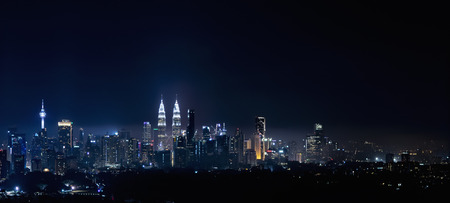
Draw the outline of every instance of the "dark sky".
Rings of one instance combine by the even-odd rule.
[[[185,127],[188,107],[196,109],[197,127],[226,121],[229,131],[242,127],[248,135],[253,132],[254,115],[264,115],[267,119],[268,136],[287,139],[302,139],[316,121],[322,123],[328,136],[337,139],[379,139],[428,138],[449,140],[449,34],[449,26],[443,5],[365,3],[357,2],[338,3],[334,2],[282,2],[260,1],[218,2],[162,1],[147,3],[126,3],[119,1],[72,3],[14,3],[0,3],[0,127],[4,138],[8,126],[16,125],[20,131],[31,134],[39,128],[40,99],[46,100],[47,124],[51,136],[56,134],[56,122],[64,117],[74,121],[76,128],[83,127],[89,132],[102,133],[125,127],[133,130],[134,136],[140,136],[141,122],[146,121],[156,124],[160,95],[163,93],[169,125],[175,96],[177,93]]]

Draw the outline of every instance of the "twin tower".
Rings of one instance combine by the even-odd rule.
[[[173,138],[176,138],[177,136],[181,136],[182,132],[181,131],[181,117],[179,105],[177,99],[177,95],[175,102],[173,110],[172,125],[172,133],[171,135],[167,135],[166,128],[166,117],[162,94],[161,97],[161,102],[159,107],[158,116],[158,132],[156,137],[155,135],[155,149],[159,151],[172,150],[173,144]]]

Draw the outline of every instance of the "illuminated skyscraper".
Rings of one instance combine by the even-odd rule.
[[[143,136],[143,141],[141,145],[141,157],[142,163],[147,164],[149,164],[151,161],[151,154],[153,154],[153,144],[152,131],[151,124],[148,122],[144,122],[143,131],[144,129]]]
[[[253,149],[256,151],[257,160],[258,159],[264,160],[265,158],[265,151],[266,151],[264,143],[261,143],[265,141],[266,127],[266,122],[265,117],[259,116],[258,115],[255,119],[256,135],[254,135],[259,137],[257,139],[255,136],[254,141],[256,142],[256,141],[260,143],[255,143],[254,142],[255,147],[257,147]]]
[[[46,157],[46,153],[48,146],[47,130],[46,129],[44,125],[44,118],[46,117],[46,113],[44,109],[44,100],[42,100],[41,109],[42,110],[38,113],[41,119],[41,128],[39,132],[35,134],[32,138],[31,147],[31,159],[42,160],[41,164],[47,164],[47,160],[43,158]]]
[[[150,143],[152,139],[151,133],[152,130],[150,122],[144,122],[143,125],[143,132],[144,130],[143,137],[143,143]]]
[[[176,99],[173,110],[172,125],[172,134],[173,138],[177,138],[176,137],[181,135],[181,120],[180,109],[178,104],[177,99]]]
[[[166,131],[166,122],[165,109],[164,107],[162,95],[161,96],[161,101],[158,113],[158,134],[157,149],[158,151],[171,150],[171,146],[173,141],[171,138],[172,137],[167,136]]]
[[[64,154],[65,156],[69,156],[73,147],[73,124],[74,123],[69,120],[64,119],[60,122],[58,122],[58,150]]]
[[[261,138],[263,138],[265,137],[266,129],[266,124],[265,117],[258,116],[255,118],[255,122],[256,132],[264,137]]]
[[[9,128],[8,131],[8,149],[10,153],[9,153],[11,157],[10,158],[12,167],[12,171],[16,173],[23,173],[25,168],[26,158],[27,151],[26,146],[25,134],[15,132],[18,130],[15,128]]]
[[[188,150],[186,148],[186,133],[182,134],[181,129],[181,120],[180,109],[178,104],[177,97],[176,99],[173,110],[172,125],[172,137],[174,141],[173,150],[174,154],[173,155],[173,166],[177,168],[183,168],[187,166],[187,165],[189,154]]]
[[[307,136],[305,145],[306,147],[306,162],[311,163],[319,163],[324,161],[323,153],[324,149],[324,147],[326,144],[324,135],[322,127],[322,125],[316,122],[315,127],[314,134],[310,135]]]
[[[239,164],[242,164],[244,160],[243,156],[244,154],[244,136],[242,132],[239,128],[237,128],[235,134],[235,135],[230,137],[230,143],[229,147],[230,159],[231,160],[230,165],[231,168],[235,168],[239,167]]]
[[[44,124],[44,120],[46,116],[46,113],[44,109],[44,101],[42,98],[42,103],[41,110],[39,114],[41,119],[41,129],[45,129]]]

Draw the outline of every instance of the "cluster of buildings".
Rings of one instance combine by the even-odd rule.
[[[294,141],[287,143],[266,136],[266,117],[256,116],[254,123],[255,131],[246,135],[238,128],[232,133],[227,132],[225,123],[220,123],[213,126],[202,126],[200,132],[195,126],[195,109],[187,109],[187,126],[185,130],[181,126],[182,119],[178,99],[174,101],[171,128],[168,128],[164,102],[161,96],[161,102],[159,107],[157,125],[152,127],[150,121],[143,122],[143,129],[142,140],[132,136],[128,130],[121,130],[115,133],[98,136],[91,134],[86,135],[81,127],[77,135],[73,134],[74,124],[71,120],[64,119],[58,122],[58,132],[56,137],[48,137],[44,122],[46,115],[43,99],[40,113],[41,123],[41,129],[33,135],[30,143],[26,141],[25,134],[19,133],[16,128],[8,129],[8,145],[0,150],[0,178],[4,178],[13,173],[23,174],[27,171],[36,171],[51,172],[62,176],[69,170],[92,172],[102,170],[136,168],[164,168],[221,169],[237,169],[261,166],[272,169],[276,167],[288,168],[288,161],[304,163],[325,164],[331,162],[376,162],[419,161],[423,163],[440,163],[445,157],[435,156],[437,150],[409,150],[394,154],[385,151],[379,146],[372,142],[363,142],[349,141],[339,146],[337,142],[331,140],[325,135],[322,124],[315,123],[313,133],[307,135],[300,145]]]
[[[174,104],[171,131],[168,130],[165,108],[162,97],[159,108],[157,125],[153,127],[148,121],[143,122],[143,132],[142,139],[132,137],[130,131],[122,130],[115,133],[98,136],[91,134],[86,135],[81,127],[78,134],[74,135],[74,122],[64,119],[58,122],[58,132],[56,137],[48,137],[45,125],[46,114],[43,99],[41,110],[39,114],[41,119],[41,128],[28,142],[24,133],[18,133],[17,128],[8,128],[8,145],[0,150],[0,172],[1,178],[5,178],[10,174],[15,173],[22,174],[28,171],[35,171],[52,172],[58,175],[63,175],[69,170],[95,171],[96,170],[126,168],[168,168],[166,167],[205,169],[235,169],[255,166],[262,163],[282,165],[287,165],[288,157],[288,147],[281,144],[283,142],[266,137],[266,117],[256,116],[255,121],[255,132],[246,137],[238,127],[231,136],[227,131],[225,123],[220,123],[213,126],[202,126],[201,131],[197,130],[195,123],[195,109],[187,109],[187,128],[182,130],[181,125],[182,119],[177,98]]]

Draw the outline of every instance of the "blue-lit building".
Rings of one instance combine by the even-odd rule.
[[[11,171],[15,173],[23,173],[25,169],[26,157],[27,150],[26,145],[26,141],[25,134],[15,132],[18,130],[15,128],[9,128],[8,131],[8,147],[11,163],[12,169]]]

